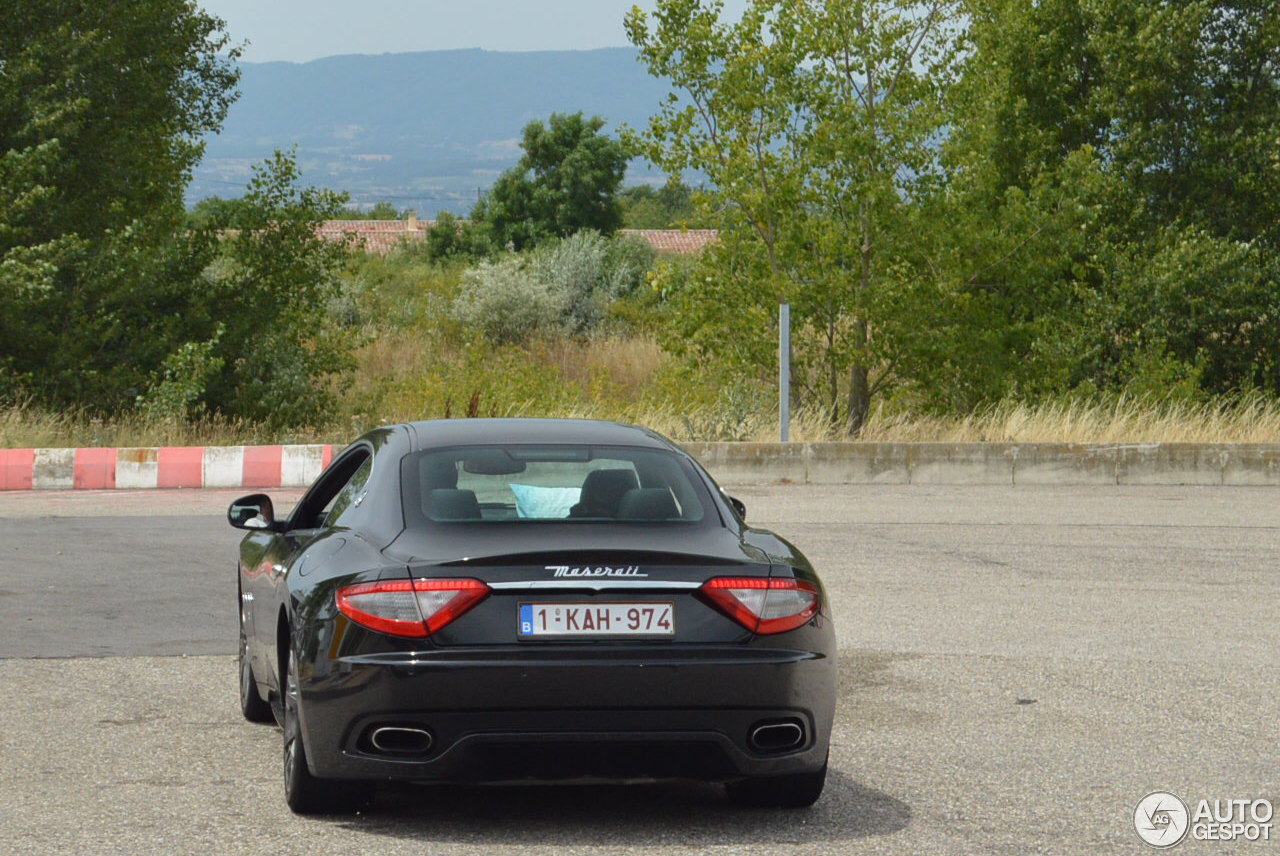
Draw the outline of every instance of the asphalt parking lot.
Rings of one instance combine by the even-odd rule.
[[[278,731],[239,719],[235,683],[235,532],[224,523],[225,504],[240,491],[0,493],[0,854],[192,853],[564,854],[669,853],[1146,853],[1132,826],[1133,806],[1148,792],[1165,789],[1186,799],[1280,799],[1280,491],[1264,487],[735,487],[754,520],[791,538],[816,562],[828,586],[841,642],[841,692],[827,793],[811,811],[737,811],[714,787],[695,785],[444,788],[404,787],[385,793],[369,813],[342,819],[295,819],[282,803]],[[1174,853],[1273,853],[1275,843],[1184,842]]]

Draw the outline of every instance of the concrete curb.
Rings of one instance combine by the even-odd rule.
[[[812,484],[1191,485],[1280,486],[1280,444],[1191,443],[1103,444],[1037,443],[685,443],[684,446],[723,484],[780,483]],[[39,449],[0,450],[0,490],[179,488],[186,487],[267,488],[308,486],[342,447],[329,445]]]
[[[38,449],[0,449],[0,490],[137,489],[222,487],[245,488],[303,487],[309,485],[331,461],[335,448],[330,445],[277,445],[267,446]]]
[[[728,484],[792,482],[803,484],[1180,485],[1280,486],[1280,444],[1200,443],[1081,444],[1061,443],[690,443],[683,446],[706,467],[718,481]]]

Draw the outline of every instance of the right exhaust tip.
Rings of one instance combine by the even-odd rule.
[[[805,741],[805,731],[802,724],[795,720],[784,720],[758,724],[751,729],[748,740],[751,749],[762,752],[781,752],[801,747]]]
[[[421,728],[406,726],[384,726],[373,729],[369,736],[370,744],[379,751],[384,753],[405,755],[426,753],[431,749],[434,739],[430,731]]]

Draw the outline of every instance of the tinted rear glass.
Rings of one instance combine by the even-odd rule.
[[[475,446],[419,453],[406,458],[402,472],[407,523],[494,522],[537,523],[556,522],[698,523],[714,514],[705,489],[690,464],[678,455],[658,450],[605,446]]]

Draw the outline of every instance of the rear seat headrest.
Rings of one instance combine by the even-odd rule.
[[[670,490],[666,488],[638,488],[627,491],[623,496],[619,506],[618,518],[626,520],[661,520],[679,517],[679,511]]]

